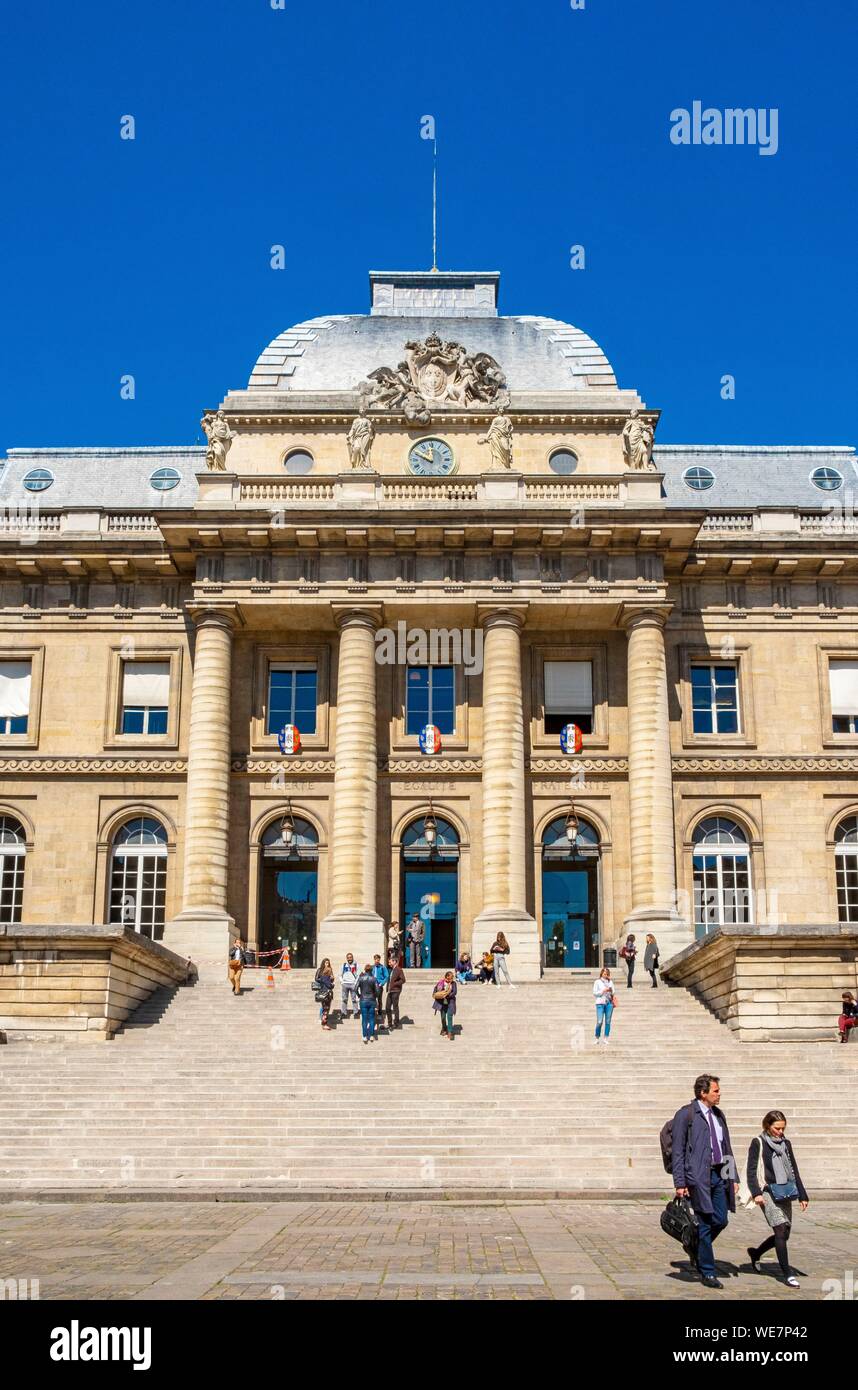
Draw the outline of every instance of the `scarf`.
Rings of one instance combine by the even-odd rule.
[[[795,1181],[795,1173],[789,1155],[785,1138],[777,1142],[769,1135],[764,1133],[761,1137],[762,1141],[767,1145],[772,1155],[772,1161],[775,1183],[779,1185]]]

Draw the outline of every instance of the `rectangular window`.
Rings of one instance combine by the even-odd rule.
[[[31,661],[1,661],[0,666],[0,734],[26,734],[28,727],[31,685],[32,665]]]
[[[575,723],[585,734],[593,733],[593,700],[592,661],[545,661],[543,665],[544,681],[544,726],[546,734],[559,734],[566,724]]]
[[[833,733],[858,734],[858,660],[829,660],[829,675]]]
[[[406,735],[417,735],[426,724],[435,724],[442,735],[452,735],[455,731],[455,668],[451,666],[413,666],[406,669]]]
[[[122,680],[122,706],[120,728],[122,734],[147,736],[164,735],[168,732],[168,719],[170,672],[170,663],[166,661],[127,661],[123,663]]]
[[[317,731],[317,669],[310,666],[278,666],[269,669],[268,713],[266,729],[268,734],[277,734],[287,724],[294,724],[302,734],[312,735]]]
[[[738,670],[735,664],[691,665],[692,713],[692,726],[694,734],[735,734],[739,732],[738,691]]]

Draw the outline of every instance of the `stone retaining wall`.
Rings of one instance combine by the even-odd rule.
[[[84,1041],[105,1041],[156,988],[183,983],[187,976],[187,960],[129,928],[118,926],[40,926],[0,927],[0,1028],[10,1036],[75,1036]]]
[[[727,926],[712,932],[667,961],[661,974],[671,984],[684,986],[726,1023],[742,1041],[835,1041],[841,991],[849,989],[858,997],[858,929],[837,924],[830,926],[787,926],[779,927]]]

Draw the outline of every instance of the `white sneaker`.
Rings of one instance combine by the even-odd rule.
[[[367,1045],[369,1041],[369,1039],[368,1038],[364,1038],[363,1041],[364,1045]]]
[[[795,1276],[791,1275],[785,1279],[787,1285],[793,1288],[800,1288],[800,1284],[798,1280]]]
[[[611,1041],[607,1038],[605,1038],[604,1041],[604,1045],[607,1046],[609,1045],[609,1041]]]

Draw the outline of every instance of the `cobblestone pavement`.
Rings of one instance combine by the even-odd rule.
[[[768,1234],[760,1213],[740,1211],[716,1245],[724,1292],[703,1291],[676,1246],[658,1227],[659,1202],[451,1202],[441,1203],[323,1202],[0,1203],[0,1280],[38,1280],[40,1299],[285,1300],[355,1299],[506,1300],[606,1299],[819,1300],[836,1287],[823,1281],[839,1279],[851,1298],[858,1245],[858,1202],[818,1202],[797,1219],[790,1253],[802,1288],[793,1292],[778,1280],[773,1256],[767,1256],[760,1276],[751,1271],[745,1248]]]

